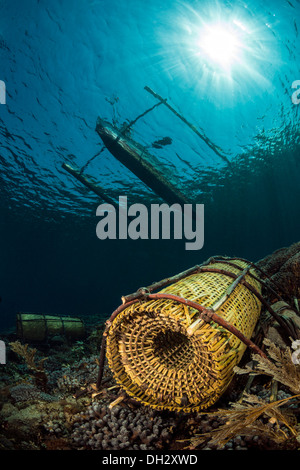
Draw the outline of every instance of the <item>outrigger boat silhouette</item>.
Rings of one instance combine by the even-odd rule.
[[[171,204],[175,203],[184,204],[188,203],[187,198],[176,188],[172,185],[158,169],[151,164],[151,156],[145,148],[108,122],[98,118],[97,122],[96,129],[106,147],[110,152],[116,158],[167,203]]]
[[[123,128],[119,128],[98,116],[96,127],[96,131],[102,139],[104,146],[96,156],[89,160],[90,161],[97,156],[105,149],[107,150],[142,181],[156,194],[169,204],[177,203],[181,205],[191,203],[164,175],[158,168],[151,163],[154,158],[145,147],[135,141],[130,137],[129,132],[134,124],[140,119],[157,107],[163,104],[188,126],[221,158],[229,164],[227,157],[222,154],[219,148],[209,141],[209,139],[197,129],[194,125],[189,122],[180,114],[162,97],[146,86],[144,89],[154,96],[159,101],[155,105],[148,109]],[[98,184],[96,184],[82,173],[87,164],[80,170],[64,162],[63,168],[83,184],[99,196],[105,201],[116,207],[116,204]]]

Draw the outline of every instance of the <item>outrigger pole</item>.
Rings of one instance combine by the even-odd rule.
[[[99,196],[101,199],[108,203],[112,205],[113,207],[118,208],[118,204],[115,203],[113,199],[106,195],[103,189],[97,184],[96,184],[90,180],[85,176],[82,174],[81,170],[80,170],[69,165],[70,164],[63,163],[62,168],[64,169],[84,185],[89,189]]]
[[[146,86],[143,88],[152,95],[168,108],[170,110],[188,126],[195,133],[205,142],[207,146],[211,148],[214,152],[217,155],[225,161],[230,164],[230,163],[226,156],[221,153],[218,148],[218,147],[213,144],[205,135],[201,134],[198,130],[193,124],[186,120],[186,118],[177,112],[167,101],[167,99],[162,98],[160,95],[153,91],[150,87]]]

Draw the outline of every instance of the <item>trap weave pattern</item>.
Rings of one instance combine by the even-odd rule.
[[[107,333],[107,353],[108,363],[118,384],[134,399],[154,408],[188,412],[204,409],[215,403],[224,392],[233,378],[233,369],[239,362],[246,348],[245,344],[232,333],[214,322],[199,321],[198,329],[192,334],[188,334],[187,329],[199,316],[199,311],[170,299],[157,299],[136,302],[127,307],[115,317]],[[173,294],[198,303],[207,308],[212,307],[226,292],[234,281],[230,276],[214,272],[198,272],[168,286],[159,293]],[[218,315],[237,328],[246,338],[250,338],[260,314],[261,302],[245,285],[239,282],[229,296],[216,311]],[[245,261],[236,260],[233,266],[226,266],[222,263],[214,262],[208,265],[208,269],[226,270],[239,276],[247,265]],[[261,283],[248,274],[257,274],[252,267],[243,278],[261,294]]]

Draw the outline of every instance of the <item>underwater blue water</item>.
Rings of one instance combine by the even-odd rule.
[[[0,2],[0,79],[6,83],[6,104],[0,104],[0,297],[0,326],[14,324],[16,311],[88,315],[102,313],[107,316],[120,302],[120,297],[154,281],[200,263],[213,254],[242,256],[255,261],[277,249],[299,240],[300,219],[299,214],[300,187],[299,182],[299,105],[292,103],[292,83],[300,78],[300,0],[203,1],[151,0],[83,0],[75,2],[68,0],[15,0]],[[121,126],[158,102],[143,88],[147,85],[163,97],[211,142],[211,147],[163,105],[138,121],[132,130],[133,138],[145,146],[159,161],[166,175],[192,202],[205,204],[205,241],[203,249],[195,252],[185,250],[184,241],[150,240],[98,240],[95,231],[97,220],[95,213],[100,199],[61,168],[64,162],[85,169],[85,174],[100,184],[115,201],[121,195],[127,195],[130,202],[160,202],[155,194],[105,150],[97,157],[103,145],[95,129],[98,115]],[[243,43],[242,57],[232,68],[229,74],[199,54],[199,36],[204,26],[220,21],[237,30]],[[160,149],[151,147],[152,143],[167,136],[173,143]],[[213,149],[218,148],[224,160]]]

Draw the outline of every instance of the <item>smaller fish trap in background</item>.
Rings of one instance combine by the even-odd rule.
[[[136,293],[123,298],[123,305],[116,310],[107,323],[105,335],[107,361],[116,381],[130,396],[144,404],[160,410],[164,409],[189,412],[204,409],[214,404],[226,390],[234,375],[233,369],[240,361],[247,345],[263,355],[250,339],[260,315],[261,307],[261,284],[253,265],[244,260],[238,259],[227,261],[223,258],[209,260],[206,264],[198,266],[178,275],[146,288],[139,289]],[[163,286],[170,284],[156,294],[151,293],[157,285]]]
[[[21,338],[25,341],[46,341],[46,340],[56,336],[60,336],[68,338],[72,340],[79,340],[85,336],[85,327],[84,323],[80,318],[48,315],[31,313],[17,313],[17,336]]]

